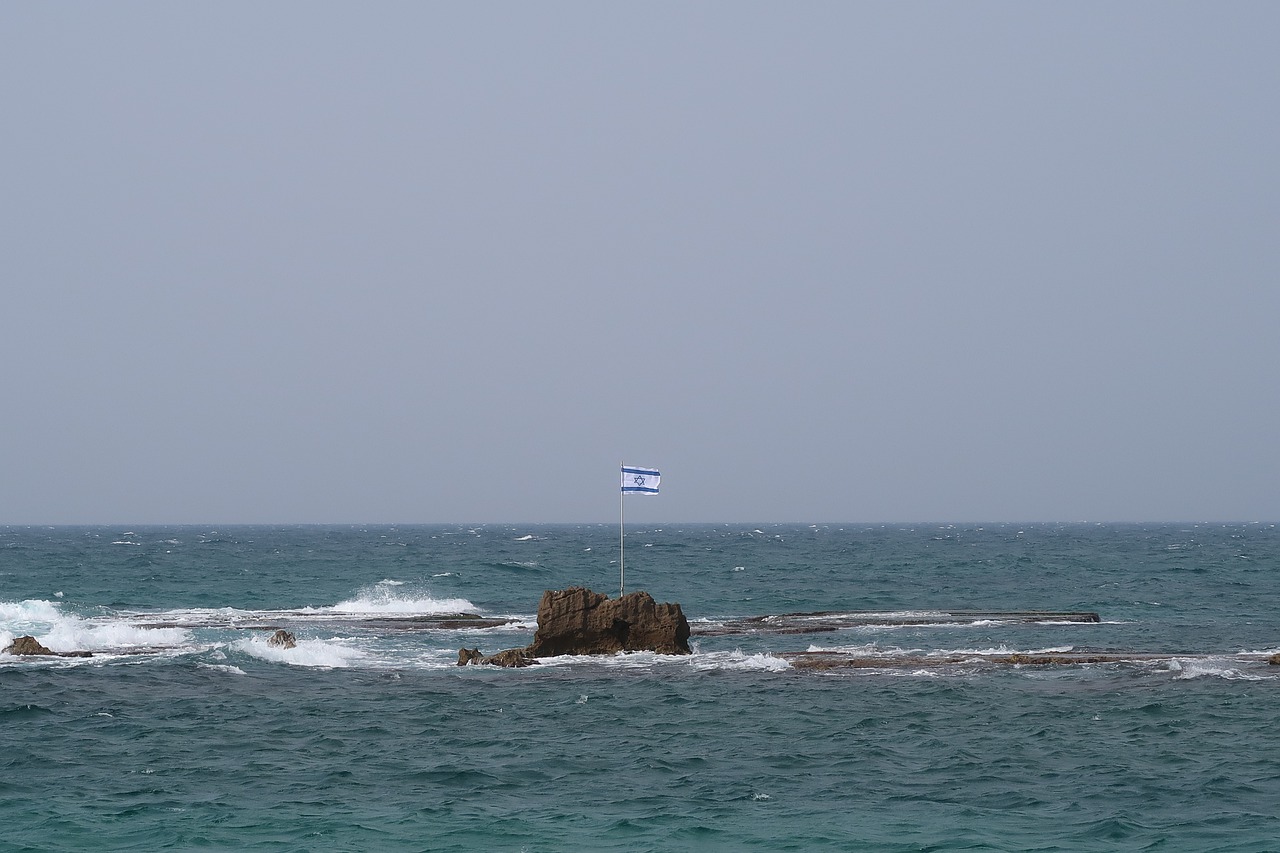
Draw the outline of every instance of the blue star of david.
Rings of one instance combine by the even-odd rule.
[[[645,482],[645,476],[637,474],[633,478],[633,483],[638,487],[643,487]]]

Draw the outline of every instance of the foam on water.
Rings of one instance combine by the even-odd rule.
[[[395,592],[383,586],[379,585],[359,591],[355,597],[341,601],[329,607],[306,608],[307,612],[353,615],[419,615],[428,616],[457,614],[476,611],[475,606],[468,600],[461,598],[438,599],[430,596],[420,596]]]
[[[728,652],[711,652],[694,654],[688,660],[690,667],[698,671],[719,670],[781,672],[792,668],[790,662],[779,657],[765,653],[748,654],[736,649]]]
[[[1175,674],[1177,680],[1192,680],[1202,678],[1213,677],[1231,680],[1254,681],[1263,681],[1274,680],[1280,676],[1253,672],[1246,672],[1239,668],[1239,662],[1221,658],[1196,659],[1192,660],[1176,658],[1168,663],[1168,669]]]
[[[152,648],[181,646],[190,642],[191,636],[187,630],[179,628],[147,628],[121,621],[109,621],[97,624],[74,617],[67,617],[54,625],[43,637],[37,638],[51,650],[59,652],[82,650],[93,651],[132,648]]]
[[[341,644],[336,640],[298,639],[294,648],[285,648],[269,645],[266,637],[256,636],[237,641],[232,644],[232,648],[262,660],[296,666],[330,669],[352,667],[367,657],[361,651]]]
[[[17,636],[32,635],[43,645],[55,652],[94,651],[182,646],[191,640],[189,632],[180,628],[152,628],[126,620],[110,617],[92,619],[64,613],[60,603],[38,600],[28,600],[20,602],[0,602],[0,647],[7,646]]]
[[[227,673],[237,675],[246,675],[245,671],[238,666],[222,664],[210,664],[203,663],[198,664],[199,668],[209,670]]]

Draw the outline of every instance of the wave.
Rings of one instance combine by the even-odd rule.
[[[485,564],[487,567],[511,571],[520,571],[537,570],[542,568],[537,561],[527,561],[507,560],[509,561],[489,562]]]
[[[89,618],[63,613],[60,603],[34,599],[21,602],[0,602],[0,648],[7,646],[16,636],[33,635],[42,645],[55,652],[89,651],[94,652],[126,651],[155,648],[172,648],[189,643],[192,638],[186,629],[175,627],[150,627],[116,617]]]
[[[269,645],[266,636],[256,636],[236,641],[230,647],[253,657],[270,662],[287,664],[302,667],[331,669],[350,667],[366,656],[358,650],[332,641],[302,639],[297,641],[294,648],[285,648]]]
[[[475,607],[468,599],[458,598],[438,599],[428,596],[418,596],[411,594],[401,594],[381,585],[359,591],[356,596],[328,607],[313,608],[314,612],[350,615],[418,615],[427,616],[461,614],[475,611]]]
[[[690,657],[689,664],[693,669],[700,671],[722,670],[735,671],[754,671],[777,672],[784,671],[792,668],[790,662],[774,655],[763,653],[747,654],[738,649],[730,652],[720,652],[698,653]]]
[[[1191,680],[1209,677],[1214,677],[1229,680],[1257,681],[1274,680],[1279,676],[1270,674],[1264,675],[1243,671],[1237,666],[1238,662],[1218,658],[1198,659],[1180,659],[1176,658],[1168,662],[1168,670],[1174,673],[1177,680]]]

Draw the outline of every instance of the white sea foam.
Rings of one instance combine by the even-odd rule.
[[[356,664],[366,656],[359,650],[339,644],[335,641],[309,640],[297,640],[295,648],[285,648],[269,645],[266,637],[253,637],[233,643],[233,648],[260,659],[272,662],[288,664],[301,667],[324,668],[345,668]]]
[[[716,670],[745,671],[760,671],[777,672],[792,669],[790,662],[779,657],[765,653],[747,654],[738,649],[730,652],[714,652],[693,655],[689,659],[689,664],[693,669],[701,671]]]
[[[31,635],[54,652],[93,651],[179,646],[190,641],[190,634],[182,628],[153,628],[120,618],[90,619],[71,614],[64,614],[59,603],[34,599],[21,602],[0,602],[0,634],[7,636],[6,645],[18,636]]]
[[[400,595],[384,587],[376,587],[360,591],[354,598],[342,601],[329,607],[307,608],[311,612],[356,615],[380,615],[384,614],[407,615],[441,615],[474,612],[475,608],[471,602],[463,598],[438,599],[427,596]]]
[[[51,650],[59,652],[82,650],[92,651],[181,646],[190,642],[190,633],[183,628],[149,628],[122,621],[111,621],[96,623],[74,617],[66,617],[51,628],[44,636],[38,639]]]
[[[19,602],[0,602],[0,623],[5,629],[23,632],[26,627],[43,627],[62,619],[59,603],[39,599],[29,599]]]
[[[198,665],[200,669],[205,669],[239,675],[246,675],[245,671],[238,667],[233,665],[219,664],[205,664],[203,663]]]
[[[1231,680],[1258,681],[1272,679],[1276,676],[1245,672],[1228,659],[1213,658],[1203,659],[1175,659],[1169,661],[1168,668],[1178,680],[1189,680],[1206,677],[1215,677]]]
[[[586,666],[603,666],[609,668],[636,669],[648,669],[669,665],[686,665],[698,671],[728,670],[733,671],[782,671],[792,668],[788,661],[770,654],[748,654],[738,650],[684,655],[667,655],[648,651],[622,652],[611,655],[565,655],[538,659],[540,665],[551,667]]]

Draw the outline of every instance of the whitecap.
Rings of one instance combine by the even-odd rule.
[[[689,665],[696,670],[703,671],[715,670],[780,672],[792,668],[791,663],[785,659],[766,653],[747,654],[738,649],[730,652],[714,652],[693,655],[689,660]]]
[[[180,628],[152,628],[119,619],[88,619],[62,612],[58,603],[33,599],[20,602],[0,602],[0,635],[9,637],[4,646],[17,636],[32,635],[43,645],[56,652],[117,650],[144,647],[169,647],[187,643],[190,639],[188,632]]]
[[[245,671],[238,666],[222,664],[206,664],[202,663],[198,664],[199,668],[239,675],[246,675]]]
[[[92,622],[75,617],[66,617],[54,626],[41,638],[41,642],[55,652],[65,652],[81,650],[102,651],[125,649],[171,647],[181,646],[190,642],[191,636],[187,630],[180,628],[151,628],[120,621]]]
[[[272,662],[312,668],[346,668],[364,657],[363,653],[356,649],[340,645],[333,641],[310,640],[298,640],[294,648],[285,648],[269,645],[267,639],[262,637],[254,637],[235,642],[233,648],[260,659]]]
[[[1173,659],[1168,664],[1169,671],[1174,672],[1176,680],[1191,680],[1206,677],[1216,677],[1228,680],[1260,681],[1276,678],[1270,675],[1261,675],[1245,672],[1227,661],[1219,659],[1188,660]]]
[[[329,607],[314,608],[314,612],[355,615],[362,614],[433,615],[447,615],[474,611],[475,607],[470,601],[460,598],[438,599],[429,596],[421,597],[395,595],[387,589],[376,589],[363,591],[354,598],[341,601]]]

